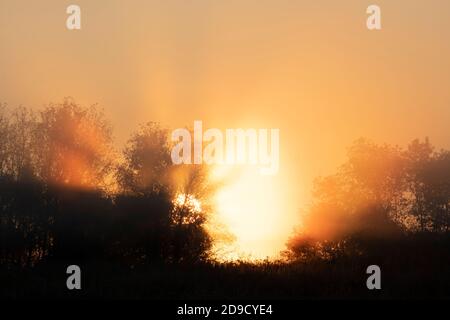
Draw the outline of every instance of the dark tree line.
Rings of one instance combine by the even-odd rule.
[[[148,263],[193,263],[207,259],[212,241],[204,228],[210,210],[206,200],[210,191],[206,181],[206,170],[200,166],[174,167],[170,160],[170,147],[167,131],[153,123],[148,123],[133,135],[122,155],[113,149],[112,128],[97,107],[84,108],[78,105],[69,97],[61,103],[48,105],[41,113],[22,107],[10,110],[3,104],[0,111],[0,265],[7,268],[13,266],[30,267],[43,262],[64,261],[114,260],[129,265]],[[196,204],[202,202],[201,210]]]
[[[0,106],[0,265],[28,267],[44,262],[65,261],[113,260],[128,265],[155,263],[192,263],[208,260],[213,247],[211,237],[206,229],[206,224],[213,211],[209,203],[215,188],[208,183],[208,172],[203,166],[173,166],[170,158],[171,146],[167,130],[154,123],[147,123],[134,133],[121,153],[114,149],[111,127],[100,110],[95,106],[83,108],[67,97],[62,103],[49,105],[38,113],[22,107],[10,110],[4,105]],[[302,230],[290,239],[285,253],[290,259],[335,258],[343,254],[357,255],[370,249],[362,244],[397,239],[413,234],[450,234],[450,151],[435,150],[428,140],[411,142],[406,149],[389,145],[378,145],[361,138],[348,149],[348,159],[334,175],[320,178],[315,182],[312,202],[302,218]]]
[[[208,172],[203,166],[173,166],[170,157],[171,148],[167,130],[154,123],[145,124],[133,134],[122,153],[113,148],[112,129],[97,106],[83,108],[70,99],[65,99],[62,103],[49,105],[38,113],[22,107],[11,109],[0,105],[0,267],[1,297],[24,297],[179,298],[228,298],[375,297],[365,286],[367,265],[376,264],[383,269],[383,291],[376,293],[384,297],[448,297],[450,257],[450,151],[435,150],[428,140],[411,142],[406,148],[387,145],[378,145],[363,139],[357,141],[348,149],[348,159],[335,174],[317,179],[313,189],[312,203],[303,213],[301,230],[292,236],[284,253],[288,259],[255,263],[238,262],[216,263],[210,260],[214,249],[208,226],[214,211],[210,202],[216,187],[208,182]],[[70,264],[79,264],[83,271],[83,290],[75,293],[67,290],[65,269]]]
[[[308,259],[312,257],[332,257],[348,250],[353,254],[361,253],[361,247],[354,247],[368,241],[374,243],[389,241],[394,245],[396,241],[413,235],[423,237],[448,234],[450,230],[450,152],[446,150],[435,150],[427,138],[423,141],[413,140],[405,150],[397,146],[378,145],[361,138],[349,148],[347,161],[341,166],[336,174],[315,180],[313,195],[313,202],[304,214],[302,231],[293,236],[288,243],[287,255],[293,258]],[[362,250],[369,251],[366,246]]]

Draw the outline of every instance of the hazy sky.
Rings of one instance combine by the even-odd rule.
[[[247,207],[246,225],[234,226],[246,240],[246,248],[258,247],[263,255],[281,247],[296,221],[298,209],[307,203],[312,178],[331,173],[344,159],[346,149],[352,141],[362,136],[381,142],[403,145],[415,138],[428,136],[436,146],[450,148],[450,0],[345,1],[327,0],[306,1],[296,0],[136,0],[121,1],[0,0],[0,101],[13,105],[40,107],[69,95],[84,105],[99,103],[114,126],[119,147],[139,123],[153,120],[170,127],[192,125],[194,120],[203,120],[204,126],[224,128],[247,127],[280,129],[281,149],[280,172],[277,177],[258,182],[259,186]],[[366,27],[366,8],[371,4],[380,5],[382,14],[382,31],[369,31]],[[82,31],[66,30],[66,6],[76,4],[81,7]],[[262,207],[281,211],[261,215],[255,212]],[[244,181],[233,192],[242,192]],[[260,199],[272,198],[270,205]],[[250,228],[264,231],[249,233]]]

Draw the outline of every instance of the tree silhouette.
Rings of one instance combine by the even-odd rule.
[[[94,107],[84,108],[78,105],[70,98],[65,98],[61,104],[51,104],[41,112],[36,132],[38,146],[38,164],[36,169],[38,176],[48,183],[94,188],[104,186],[113,169],[113,157],[112,132],[110,124],[105,120],[103,114]]]
[[[336,248],[347,242],[349,238],[359,237],[384,239],[398,236],[405,232],[424,231],[444,232],[449,230],[450,176],[450,157],[448,151],[435,152],[427,138],[423,143],[416,139],[404,150],[396,146],[378,145],[364,139],[359,139],[349,148],[347,161],[341,166],[335,175],[320,178],[315,181],[313,193],[313,202],[303,218],[303,231],[296,234],[288,241],[288,248],[294,256],[303,257],[313,250],[320,251],[329,240],[335,244],[331,246]]]
[[[171,145],[168,139],[168,131],[155,123],[148,123],[133,135],[124,151],[124,162],[118,166],[116,176],[122,195],[118,200],[118,206],[124,203],[129,203],[132,196],[139,201],[145,199],[150,203],[140,209],[145,212],[139,213],[138,207],[133,210],[138,215],[149,215],[145,207],[150,205],[154,208],[153,213],[157,215],[152,220],[151,234],[154,244],[158,242],[159,246],[148,246],[152,241],[144,241],[144,256],[149,257],[155,256],[154,252],[158,247],[162,250],[155,255],[171,262],[190,262],[206,259],[211,240],[204,227],[209,208],[206,204],[206,198],[208,187],[206,169],[200,166],[183,166],[173,165],[170,157]]]

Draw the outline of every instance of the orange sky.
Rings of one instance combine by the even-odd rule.
[[[419,1],[409,0],[386,1],[336,0],[309,1],[293,0],[198,0],[121,1],[0,0],[0,101],[12,105],[41,106],[69,95],[86,105],[98,102],[114,125],[118,146],[122,145],[139,123],[150,120],[172,127],[192,125],[194,120],[202,120],[205,127],[232,128],[238,127],[279,128],[281,148],[280,173],[273,178],[244,177],[229,195],[242,193],[241,188],[251,181],[262,189],[254,188],[253,203],[242,205],[249,216],[233,227],[247,243],[243,246],[261,256],[273,253],[280,249],[298,219],[298,209],[307,203],[312,178],[330,173],[344,160],[346,146],[362,135],[378,142],[405,144],[414,138],[428,136],[437,147],[450,148],[450,2],[446,0]],[[75,3],[82,8],[82,31],[68,31],[65,26],[67,5]],[[365,24],[367,5],[377,3],[382,9],[382,31],[368,31]],[[279,208],[278,212],[258,214],[260,208]],[[236,220],[237,216],[229,216],[227,220]]]

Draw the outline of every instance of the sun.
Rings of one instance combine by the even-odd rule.
[[[236,240],[228,249],[227,257],[220,257],[226,260],[242,259],[247,260],[254,260],[277,257],[284,246],[284,239],[280,236],[283,202],[281,195],[283,189],[279,185],[277,177],[261,175],[257,168],[247,166],[239,168],[234,166],[216,168],[216,175],[225,180],[224,185],[217,193],[215,199],[217,212],[222,220]]]
[[[283,196],[286,192],[285,184],[276,176],[261,175],[260,170],[254,166],[221,165],[211,168],[211,182],[218,181],[220,185],[213,198],[214,215],[208,215],[206,222],[206,227],[213,239],[214,252],[212,257],[219,261],[230,261],[237,260],[256,261],[269,258],[274,259],[279,257],[279,253],[285,248],[286,237],[289,233],[291,227],[286,225],[286,200]],[[173,198],[174,210],[174,217],[183,223],[192,223],[209,212],[210,207],[204,208],[201,201],[191,194],[179,193]]]

